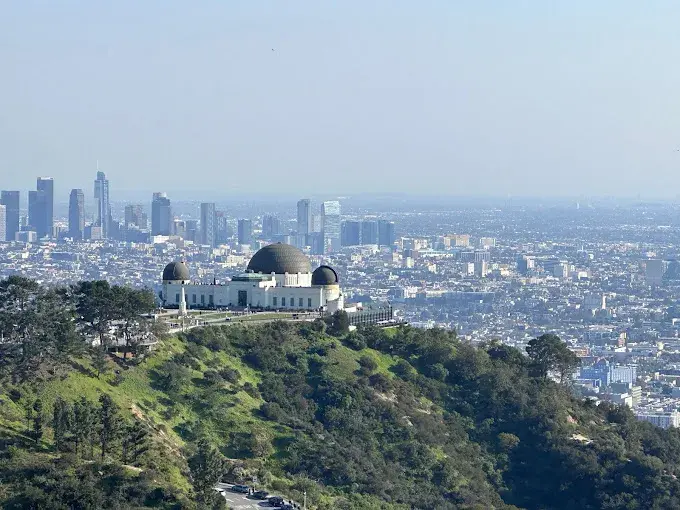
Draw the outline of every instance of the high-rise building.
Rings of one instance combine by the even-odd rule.
[[[311,199],[302,199],[297,202],[297,231],[298,235],[306,235],[313,231],[312,228],[312,218]]]
[[[496,239],[492,237],[481,237],[479,240],[479,247],[483,249],[494,248],[496,245]]]
[[[68,217],[69,221],[69,236],[74,240],[79,241],[83,239],[84,233],[84,192],[80,189],[72,189],[70,193],[69,202],[69,213]]]
[[[526,275],[535,268],[535,257],[526,255],[522,255],[517,258],[517,269],[518,273],[522,275]]]
[[[264,215],[262,221],[262,234],[265,239],[272,239],[280,234],[280,222],[278,217],[271,215]]]
[[[145,230],[148,229],[148,219],[147,215],[144,211],[143,206],[138,204],[132,204],[130,205],[126,205],[124,211],[124,220],[125,226],[133,225],[137,227],[141,230]]]
[[[37,228],[39,208],[38,192],[31,189],[28,193],[28,210],[26,230],[31,231],[35,231]]]
[[[379,230],[377,221],[363,221],[361,227],[361,244],[366,245],[377,245],[379,240]]]
[[[152,209],[152,226],[151,231],[152,235],[170,236],[172,234],[173,224],[173,220],[170,201],[165,193],[161,192],[156,192],[153,194]]]
[[[0,204],[0,241],[5,241],[7,237],[6,230],[7,223],[6,218],[6,209],[7,209],[5,205]]]
[[[109,235],[111,220],[111,213],[109,197],[109,182],[104,172],[98,171],[97,173],[97,177],[94,183],[94,195],[96,202],[96,212],[95,225],[100,226],[102,238],[107,239]]]
[[[227,242],[230,236],[230,231],[226,216],[223,211],[216,211],[216,244],[218,245],[223,244]]]
[[[50,177],[41,177],[37,179],[37,191],[29,191],[29,224],[37,233],[38,238],[48,237],[52,236],[54,223],[53,219],[54,203],[54,180]]]
[[[201,243],[214,248],[216,244],[216,214],[215,203],[201,203],[200,210],[200,215]]]
[[[395,241],[395,236],[394,223],[390,221],[384,220],[378,220],[378,244],[381,246],[392,246]]]
[[[341,246],[341,207],[339,201],[324,201],[321,208],[322,222],[322,231],[324,242],[324,249],[326,253],[338,251]]]
[[[248,219],[238,219],[238,243],[242,245],[248,245],[252,244],[253,240],[253,231],[252,220]]]
[[[662,281],[663,276],[666,269],[667,265],[664,260],[660,259],[648,259],[644,262],[645,266],[645,280],[648,285],[660,285]]]
[[[186,239],[186,222],[183,220],[175,218],[173,221],[173,235]]]
[[[198,227],[198,220],[185,220],[184,225],[185,223],[185,230],[184,239],[196,243],[199,241],[199,235],[200,233]]]
[[[5,206],[5,213],[6,217],[5,224],[5,237],[0,239],[11,241],[15,240],[16,234],[20,229],[20,191],[9,191],[3,190],[0,194],[0,204]]]
[[[361,222],[357,221],[349,220],[341,222],[341,242],[342,246],[356,246],[361,244]]]
[[[321,233],[322,231],[322,215],[320,214],[313,214],[312,216],[312,220],[311,229],[310,233],[316,232]]]

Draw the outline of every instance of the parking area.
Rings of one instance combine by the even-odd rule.
[[[222,483],[218,483],[216,487],[224,497],[229,507],[235,510],[247,509],[251,510],[256,509],[263,510],[268,509],[273,510],[279,508],[278,506],[271,506],[267,500],[250,499],[247,494],[240,493],[232,491],[233,484]],[[302,508],[300,505],[298,508]]]

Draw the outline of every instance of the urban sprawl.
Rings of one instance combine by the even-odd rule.
[[[47,285],[102,279],[115,283],[150,287],[161,296],[163,268],[171,261],[184,261],[193,283],[221,284],[244,274],[254,253],[272,243],[288,244],[304,252],[314,267],[328,265],[337,271],[345,302],[359,304],[364,310],[389,306],[400,319],[418,327],[454,328],[460,337],[473,343],[497,340],[523,349],[528,341],[544,333],[558,334],[582,360],[573,378],[575,391],[596,401],[607,400],[633,408],[638,418],[665,427],[680,427],[680,260],[680,207],[670,203],[564,201],[557,204],[507,200],[486,203],[392,199],[347,198],[324,200],[259,201],[256,205],[240,204],[239,208],[210,202],[173,201],[165,192],[153,193],[150,204],[110,202],[108,178],[98,171],[87,209],[85,192],[78,188],[56,203],[53,178],[38,178],[36,189],[28,192],[24,203],[20,191],[1,191],[0,201],[0,265],[0,278],[18,274]]]

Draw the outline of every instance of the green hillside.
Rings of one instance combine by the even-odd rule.
[[[567,388],[545,378],[546,370],[563,368],[572,362],[556,338],[542,337],[528,356],[494,342],[477,348],[458,341],[452,332],[404,327],[388,330],[369,328],[348,334],[340,317],[328,322],[212,326],[163,340],[154,352],[123,360],[75,349],[68,356],[37,360],[34,374],[14,370],[28,361],[14,351],[14,364],[4,364],[0,396],[0,501],[5,508],[218,508],[226,503],[211,490],[218,479],[256,484],[300,501],[306,491],[310,508],[373,509],[526,508],[530,509],[679,508],[680,433],[637,422],[628,410],[608,405],[595,406],[572,399]]]

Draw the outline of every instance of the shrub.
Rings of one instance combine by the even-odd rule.
[[[251,383],[247,382],[243,385],[242,389],[249,395],[254,398],[259,398],[260,396],[258,389]]]
[[[281,421],[284,416],[284,411],[278,403],[272,402],[266,402],[261,405],[260,410],[264,417],[270,420],[275,421]]]
[[[367,346],[365,338],[360,334],[355,331],[347,335],[343,340],[344,344],[348,347],[354,350],[358,351],[366,348]]]
[[[375,359],[371,356],[367,355],[364,355],[359,358],[358,362],[360,366],[360,372],[364,375],[369,375],[377,369],[378,365]]]
[[[220,371],[221,377],[226,381],[232,384],[236,384],[239,380],[241,376],[240,375],[239,371],[235,369],[230,367],[226,367]]]

